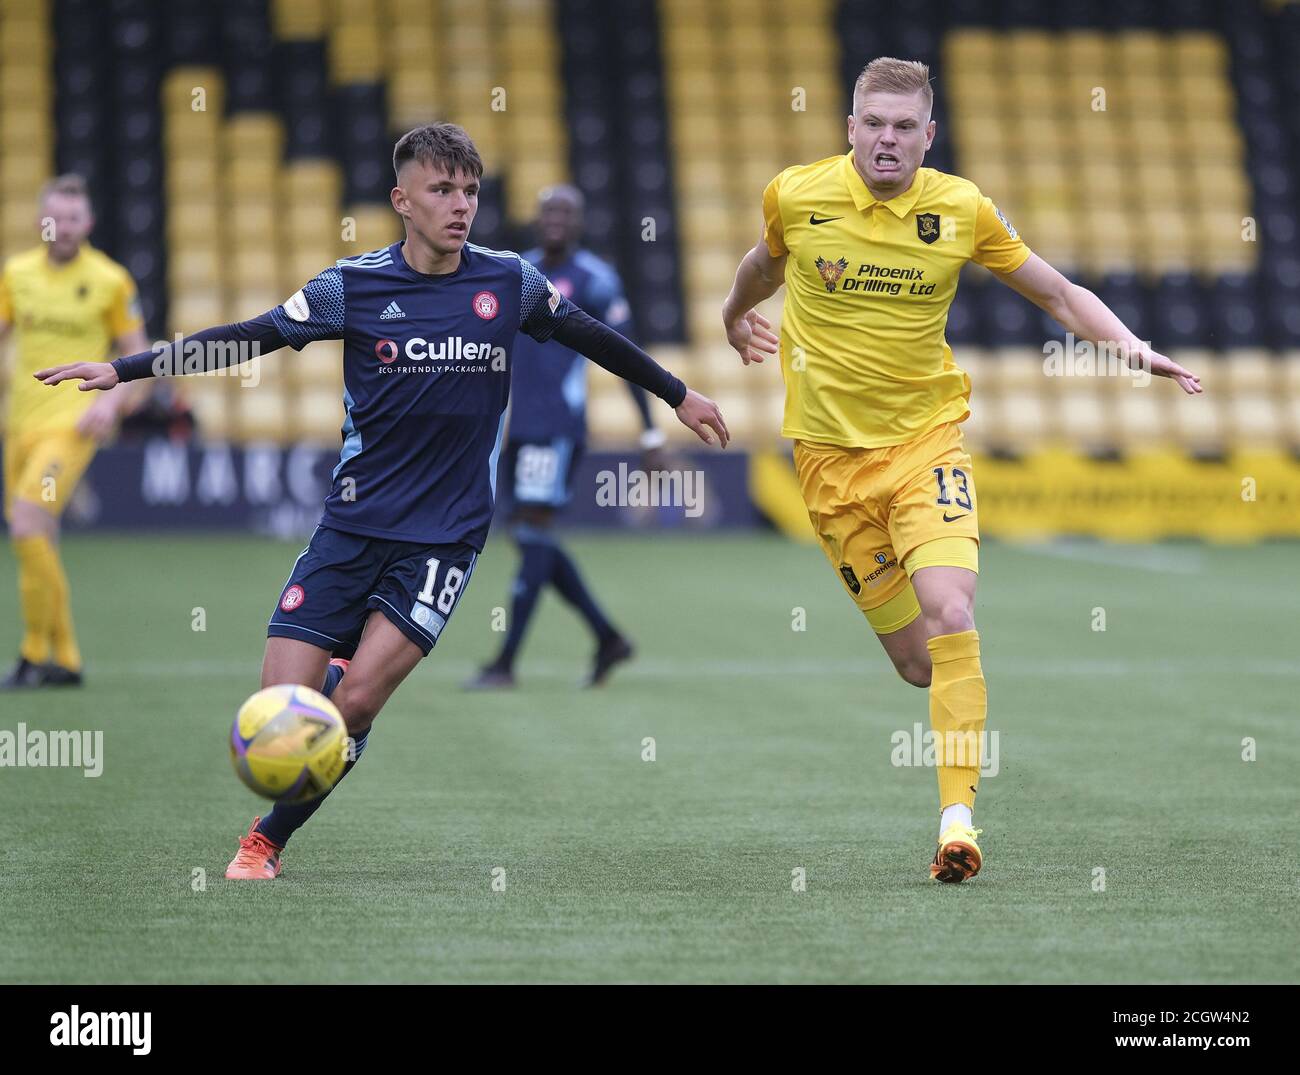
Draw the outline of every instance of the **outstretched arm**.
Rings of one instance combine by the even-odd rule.
[[[146,350],[109,362],[89,362],[66,364],[39,370],[33,375],[43,383],[52,386],[67,380],[81,380],[79,391],[108,390],[121,383],[148,377],[177,375],[206,372],[240,363],[255,355],[277,349],[289,344],[268,313],[250,320],[204,329],[177,342]],[[250,355],[250,345],[256,345],[256,350]]]
[[[1171,378],[1189,395],[1203,392],[1199,377],[1139,340],[1093,292],[1071,282],[1042,258],[1032,255],[1012,273],[994,273],[997,279],[1048,313],[1077,337],[1096,344],[1108,344],[1117,347],[1130,366],[1147,368],[1153,375]]]
[[[738,268],[731,292],[724,302],[722,316],[728,342],[740,355],[744,364],[761,363],[766,355],[779,353],[779,341],[768,320],[754,309],[756,305],[775,294],[782,284],[787,254],[775,258],[769,251],[766,238],[762,238],[743,258]]]
[[[566,316],[554,328],[552,338],[627,381],[638,385],[662,399],[673,407],[679,420],[708,444],[713,442],[708,430],[712,429],[717,435],[721,446],[725,448],[729,440],[729,433],[719,410],[711,400],[691,390],[637,346],[575,306],[570,306]]]

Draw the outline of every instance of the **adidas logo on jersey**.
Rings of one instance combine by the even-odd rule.
[[[402,318],[406,316],[402,310],[395,301],[391,301],[380,315],[380,320],[390,320]]]

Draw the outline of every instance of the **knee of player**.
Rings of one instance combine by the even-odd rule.
[[[382,706],[382,702],[377,692],[363,683],[353,681],[351,677],[345,675],[331,696],[331,700],[339,710],[344,719],[350,734],[360,734],[369,728]]]
[[[974,628],[973,606],[965,597],[959,595],[944,601],[934,610],[926,616],[929,637],[964,632]]]

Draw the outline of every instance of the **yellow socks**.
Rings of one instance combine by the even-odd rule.
[[[18,563],[20,601],[22,606],[24,634],[20,649],[21,655],[31,662],[39,664],[51,661],[73,670],[80,670],[81,660],[73,630],[67,580],[54,544],[46,537],[35,536],[15,540],[13,544]]]
[[[986,687],[980,661],[978,631],[969,630],[954,634],[935,636],[927,642],[932,662],[932,678],[929,690],[931,726],[937,741],[938,774],[941,809],[958,802],[972,808],[979,777],[981,738],[985,725],[987,706]]]

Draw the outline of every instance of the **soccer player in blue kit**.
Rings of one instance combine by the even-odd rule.
[[[221,367],[288,344],[296,350],[317,339],[344,339],[345,414],[342,449],[320,523],[293,568],[269,622],[261,686],[291,683],[322,689],[342,713],[355,747],[343,776],[360,760],[373,721],[396,688],[432,649],[465,588],[489,528],[515,339],[520,330],[537,340],[555,339],[665,400],[705,444],[730,438],[716,404],[692,391],[635,346],[567,301],[543,275],[516,253],[487,250],[467,242],[477,207],[482,162],[467,133],[453,124],[436,124],[410,130],[395,145],[392,205],[405,224],[405,240],[327,267],[282,305],[252,320],[201,331],[174,344],[104,363],[73,363],[36,372],[45,385],[78,378],[80,390],[109,390],[121,381]],[[266,818],[255,818],[225,876],[236,879],[270,879],[279,875],[283,845],[325,799],[276,805]]]
[[[571,499],[573,477],[585,446],[587,369],[584,357],[554,340],[542,343],[526,337],[520,340],[513,355],[513,377],[507,444],[502,459],[502,479],[514,499],[510,530],[520,550],[520,564],[512,589],[508,629],[499,654],[465,686],[471,690],[515,687],[513,664],[542,590],[548,583],[580,614],[596,639],[596,650],[587,684],[601,685],[615,665],[632,657],[633,647],[602,611],[552,528],[558,511]],[[522,254],[568,299],[623,336],[631,336],[631,318],[621,281],[613,267],[578,245],[582,234],[584,199],[578,188],[560,184],[541,191],[537,224],[539,247]],[[641,441],[648,471],[655,469],[658,450],[665,441],[664,433],[655,427],[644,388],[626,381],[644,426]]]

